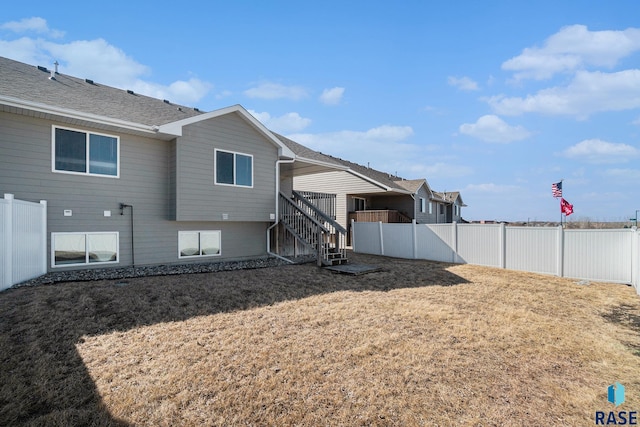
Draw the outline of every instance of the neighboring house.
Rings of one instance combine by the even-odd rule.
[[[455,192],[436,192],[435,194],[443,200],[445,201],[445,222],[464,222],[461,211],[463,206],[464,207],[468,206],[463,202],[459,192]]]
[[[352,219],[357,221],[410,222],[415,219],[417,223],[440,223],[462,221],[462,213],[461,208],[465,206],[458,193],[438,193],[431,190],[426,179],[408,180],[348,161],[334,157],[322,155],[327,163],[332,162],[348,168],[347,170],[330,170],[317,174],[293,177],[294,190],[336,194],[337,220],[343,227],[348,228]],[[296,153],[298,146],[287,144]],[[452,194],[458,195],[453,199]]]
[[[245,259],[265,256],[272,251],[287,255],[289,242],[327,258],[342,259],[341,255],[333,255],[340,230],[306,207],[303,201],[292,199],[293,178],[298,175],[345,168],[313,156],[297,155],[242,107],[237,105],[206,113],[195,109],[66,75],[0,57],[0,193],[10,193],[23,200],[48,200],[47,241],[50,270]],[[303,237],[301,227],[314,233]]]

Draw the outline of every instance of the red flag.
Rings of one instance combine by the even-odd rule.
[[[561,212],[563,213],[567,216],[573,213],[573,205],[571,204],[563,198],[561,198],[561,204],[560,202]]]

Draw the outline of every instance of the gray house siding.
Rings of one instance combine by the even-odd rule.
[[[396,210],[412,218],[414,217],[415,204],[413,198],[409,195],[399,195],[395,196],[388,196],[376,197],[372,199],[369,209],[380,210]]]
[[[120,203],[133,205],[135,261],[136,265],[185,262],[198,262],[256,257],[266,254],[266,229],[269,224],[268,220],[259,221],[257,216],[250,222],[223,222],[218,219],[209,221],[172,221],[172,206],[175,195],[173,181],[178,175],[172,171],[174,143],[111,131],[99,130],[120,137],[120,178],[77,175],[52,172],[51,162],[52,150],[52,125],[61,125],[85,131],[96,130],[86,126],[64,124],[49,120],[8,113],[0,113],[0,193],[12,193],[19,199],[36,201],[42,199],[48,201],[48,261],[50,270],[131,265],[133,260],[131,249],[131,209],[127,208],[121,216]],[[79,267],[51,268],[51,232],[119,232],[119,264],[96,264]],[[178,259],[178,230],[221,230],[221,256]],[[261,215],[267,211],[267,197],[272,210],[274,194],[272,190],[264,199]],[[73,216],[64,216],[64,210],[70,210]],[[105,211],[109,211],[111,216],[105,216]],[[260,157],[256,153],[254,161]]]
[[[278,159],[278,151],[276,147],[238,115],[234,113],[211,119],[186,126],[182,137],[178,138],[176,146],[176,172],[176,218],[180,221],[222,221],[224,214],[228,221],[270,221],[270,215],[275,213],[275,166]],[[253,188],[215,184],[215,149],[244,154],[253,156]]]
[[[304,191],[312,191],[336,194],[336,221],[347,229],[348,217],[348,212],[353,209],[353,203],[350,194],[363,194],[384,192],[385,190],[378,186],[372,184],[346,171],[334,171],[316,174],[294,177],[293,184],[295,190]]]

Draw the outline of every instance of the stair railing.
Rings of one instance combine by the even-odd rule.
[[[325,213],[319,209],[298,192],[292,191],[293,202],[308,216],[323,226],[323,234],[321,242],[322,250],[321,252],[322,256],[321,261],[326,264],[331,264],[331,258],[334,257],[342,260],[346,260],[346,229]]]

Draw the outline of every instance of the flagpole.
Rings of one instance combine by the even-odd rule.
[[[565,228],[564,224],[563,223],[563,215],[562,204],[562,200],[564,196],[564,186],[562,185],[563,181],[561,178],[560,183],[562,187],[561,196],[560,194],[559,201],[560,213],[561,213],[560,217],[561,219],[560,224],[563,229]],[[565,218],[566,220],[566,215]]]
[[[559,203],[558,207],[560,207],[560,227],[564,228],[564,225],[562,225],[562,197],[558,197],[558,203]]]

